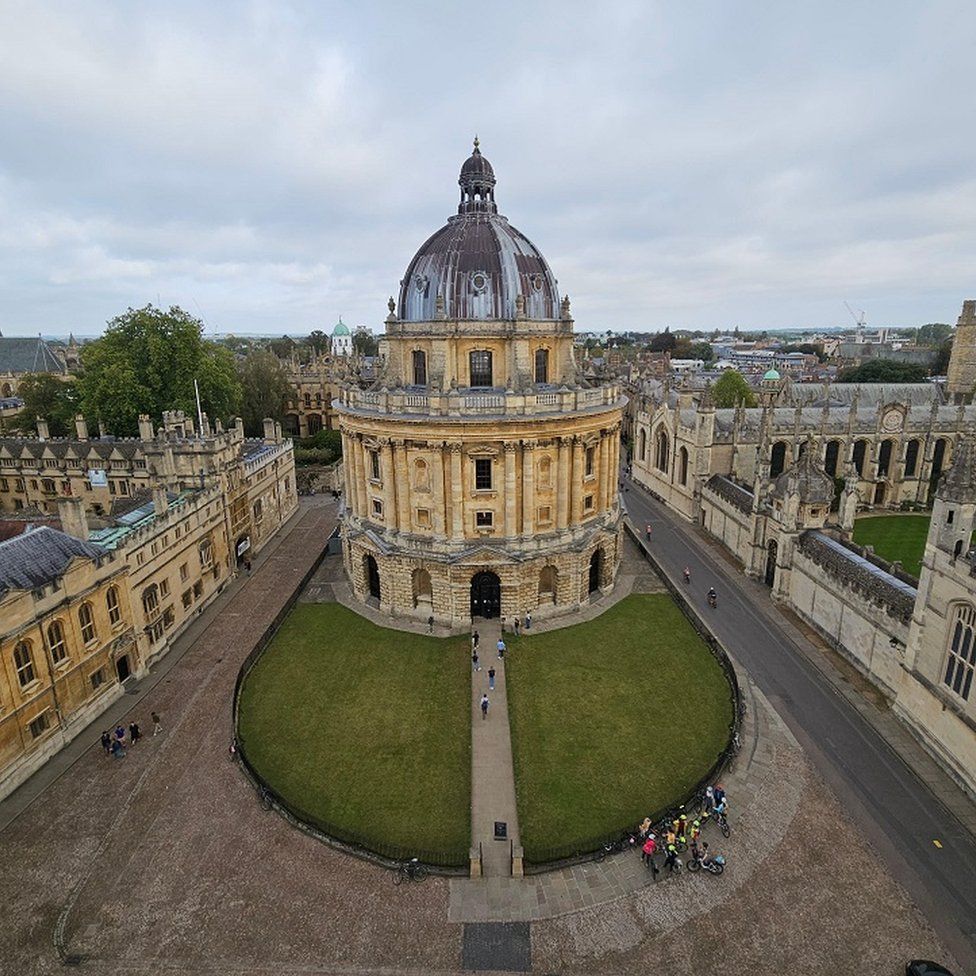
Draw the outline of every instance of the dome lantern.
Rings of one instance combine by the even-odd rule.
[[[463,163],[458,181],[461,191],[461,197],[458,209],[458,214],[475,213],[498,213],[494,197],[495,176],[491,164],[480,152],[478,136],[475,136],[472,155]]]

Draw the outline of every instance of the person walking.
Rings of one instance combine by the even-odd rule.
[[[115,739],[124,745],[126,732],[124,725],[118,724],[114,731],[114,735]]]
[[[656,839],[654,833],[649,833],[641,849],[641,860],[648,866],[653,855],[657,849]]]
[[[121,741],[117,738],[112,741],[111,748],[111,753],[114,758],[118,759],[125,758],[126,753]]]
[[[494,690],[495,684],[495,677],[496,673],[494,667],[490,667],[488,672],[489,684],[489,690]]]
[[[668,869],[670,874],[680,871],[680,864],[678,860],[676,848],[674,844],[668,844],[665,861],[665,865]]]
[[[480,636],[477,630],[472,632],[471,642],[472,646],[472,650],[476,650],[478,648],[480,641]]]
[[[433,633],[434,625],[434,618],[432,615],[428,617],[428,631],[431,635]]]
[[[496,646],[498,658],[503,660],[505,652],[507,648],[503,639],[499,638]]]
[[[714,788],[713,793],[715,805],[717,806],[725,800],[726,794],[724,788],[718,783]]]
[[[134,745],[141,736],[141,731],[137,722],[132,722],[129,726],[130,743]]]
[[[111,753],[112,740],[110,732],[104,731],[101,735],[101,745],[106,755],[110,755]]]
[[[529,630],[531,627],[531,613],[527,612],[525,616],[525,630]]]
[[[651,541],[652,527],[650,523],[647,523],[645,527],[646,539],[649,543]]]
[[[161,733],[162,729],[160,717],[156,711],[151,711],[151,719],[153,723],[153,736]]]
[[[485,693],[482,697],[480,702],[480,706],[483,720],[487,718],[490,702],[487,694]]]
[[[473,650],[472,655],[472,661],[473,671],[477,672],[482,670],[479,661],[479,656],[477,650]]]
[[[514,618],[514,625],[513,623],[515,637],[516,636],[517,638],[520,634],[520,619],[517,614]]]
[[[715,804],[714,795],[714,791],[712,786],[708,786],[706,789],[703,804],[705,813],[710,814]]]

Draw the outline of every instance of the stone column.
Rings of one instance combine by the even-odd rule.
[[[609,454],[612,446],[608,433],[604,429],[601,433],[599,456],[599,469],[598,478],[599,482],[598,511],[602,511],[609,507],[609,494],[608,475],[610,471]]]
[[[506,537],[513,538],[518,535],[517,509],[516,504],[516,443],[507,441],[504,445],[504,456],[505,526],[504,531]]]
[[[535,489],[535,442],[523,442],[522,451],[522,477],[523,491],[522,532],[526,537],[533,535],[535,528],[536,500]]]
[[[360,518],[369,518],[368,503],[367,481],[369,474],[367,467],[366,449],[361,437],[356,438],[356,453],[358,472],[357,486],[358,514]]]
[[[343,435],[343,451],[344,461],[343,466],[346,508],[354,515],[356,502],[355,491],[356,482],[355,475],[355,462],[353,448],[356,440],[348,435]]]
[[[462,539],[464,535],[464,496],[462,476],[462,446],[459,442],[449,444],[451,472],[450,476],[451,484],[451,536],[455,539]]]
[[[410,500],[409,496],[410,486],[410,474],[407,461],[405,443],[402,439],[393,441],[393,454],[394,488],[396,496],[397,516],[397,529],[402,532],[410,531],[411,523]]]
[[[572,443],[572,474],[570,504],[570,525],[577,525],[581,522],[582,514],[582,505],[584,446],[582,440],[579,436],[574,436]]]
[[[446,534],[445,515],[446,496],[444,471],[445,459],[445,450],[442,442],[431,445],[435,453],[432,462],[432,485],[433,489],[432,510],[432,519],[434,531],[436,535],[443,538]]]
[[[380,468],[382,480],[383,512],[383,518],[384,524],[387,528],[395,531],[397,527],[397,519],[395,485],[395,468],[393,444],[389,441],[384,441],[380,449]]]
[[[570,477],[570,439],[562,437],[558,439],[557,477],[556,488],[557,530],[563,530],[568,526],[569,506],[571,496]]]

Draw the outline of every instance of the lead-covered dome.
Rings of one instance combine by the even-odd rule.
[[[459,180],[462,193],[457,215],[422,245],[409,265],[400,286],[399,319],[406,321],[430,321],[439,317],[474,320],[515,319],[518,301],[521,295],[525,319],[554,320],[561,314],[557,283],[544,258],[533,243],[498,214],[494,198],[495,176],[491,164],[482,155],[476,138],[473,153],[463,164]],[[443,298],[443,310],[438,309],[438,298]]]

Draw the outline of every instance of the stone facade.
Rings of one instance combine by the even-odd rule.
[[[946,392],[953,402],[972,402],[976,386],[976,300],[968,300],[963,303],[963,308],[957,324],[948,369]]]
[[[544,258],[494,210],[493,173],[476,148],[477,166],[463,171],[460,214],[415,257],[401,287],[400,310],[392,299],[380,350],[384,370],[371,390],[345,384],[336,403],[343,439],[346,508],[343,523],[346,568],[356,594],[392,614],[407,614],[460,628],[474,615],[554,614],[568,611],[613,585],[619,561],[620,512],[617,487],[623,398],[617,385],[589,386],[578,374],[573,353],[573,326],[567,298],[560,301]],[[547,298],[527,301],[530,288]]]

